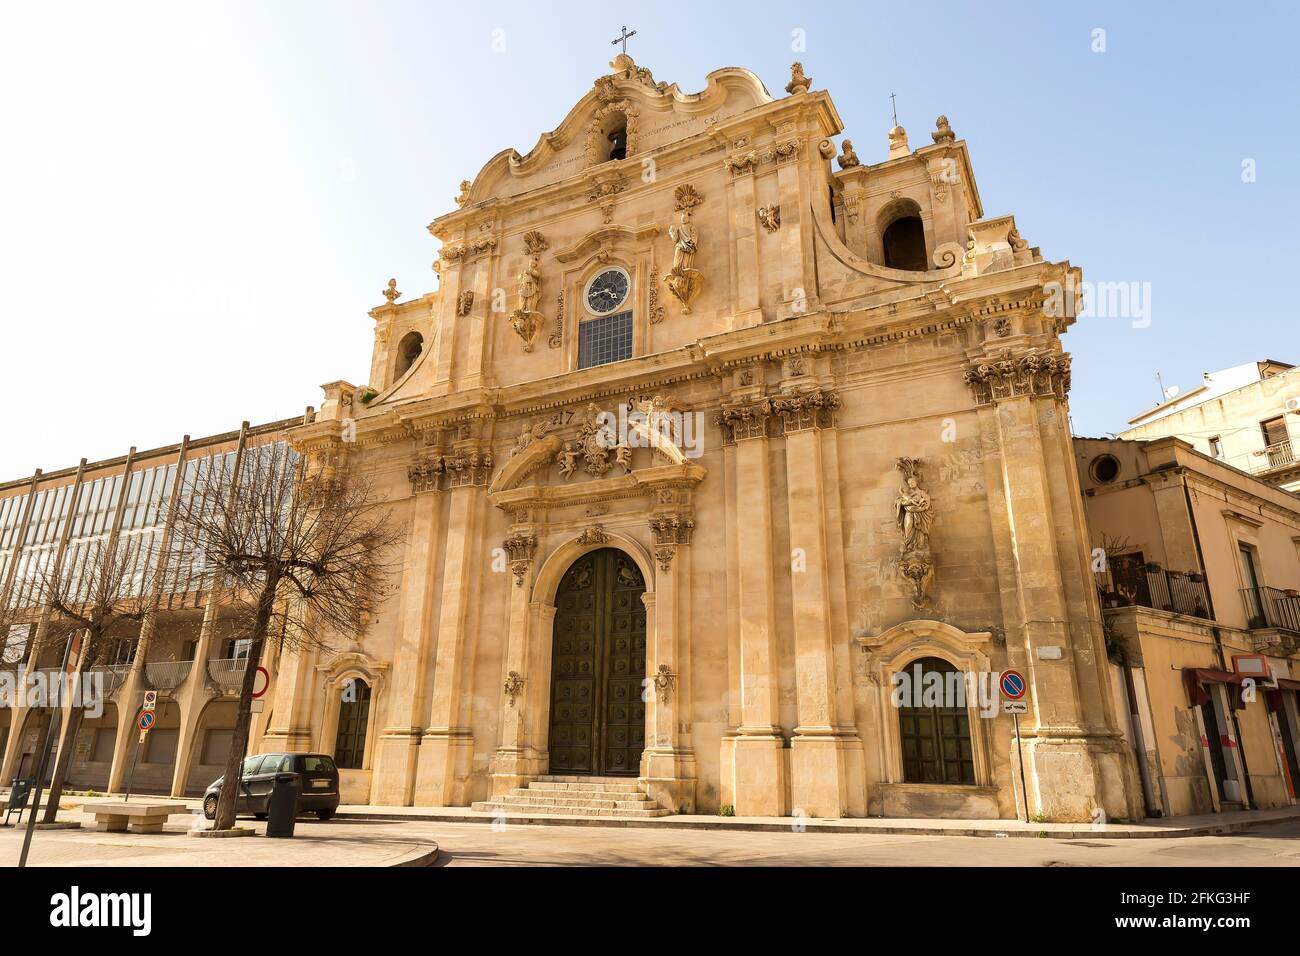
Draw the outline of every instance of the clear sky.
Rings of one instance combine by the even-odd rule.
[[[621,24],[637,30],[628,51],[657,77],[696,92],[718,66],[747,66],[782,96],[791,60],[802,60],[817,89],[828,89],[864,162],[884,159],[891,91],[913,146],[923,145],[939,112],[969,144],[986,215],[1015,214],[1022,235],[1049,259],[1070,259],[1089,281],[1134,283],[1144,315],[1083,318],[1064,339],[1076,359],[1071,411],[1078,434],[1111,432],[1159,398],[1155,376],[1187,388],[1205,371],[1266,357],[1300,363],[1293,243],[1300,218],[1300,81],[1297,3],[1133,3],[566,3],[272,2],[64,3],[7,3],[0,38],[0,366],[9,400],[0,452],[0,480],[149,447],[292,415],[320,402],[319,384],[341,378],[363,385],[368,375],[373,307],[390,275],[409,298],[435,286],[428,221],[452,208],[457,185],[503,147],[527,152],[605,72]],[[1244,160],[1254,160],[1255,182],[1242,182]],[[791,51],[798,29],[807,49]]]

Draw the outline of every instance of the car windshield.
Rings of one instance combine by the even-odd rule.
[[[336,769],[331,758],[327,756],[317,755],[306,755],[298,757],[299,772],[332,772]]]

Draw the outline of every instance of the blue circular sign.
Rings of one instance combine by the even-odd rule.
[[[148,711],[144,711],[139,715],[138,726],[142,731],[146,731],[151,728],[155,720],[154,712]]]
[[[1026,688],[1026,681],[1022,674],[1014,670],[1005,670],[1000,676],[1000,686],[1002,694],[1009,699],[1018,700],[1024,696]]]

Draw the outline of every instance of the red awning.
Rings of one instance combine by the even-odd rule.
[[[1278,690],[1285,690],[1300,691],[1300,680],[1296,680],[1287,678],[1276,678],[1276,682]]]
[[[1209,698],[1201,684],[1208,682],[1240,685],[1248,675],[1208,668],[1183,668],[1183,675],[1189,701],[1194,705],[1208,704]],[[1245,705],[1239,694],[1229,694],[1228,699],[1233,710],[1240,709]]]

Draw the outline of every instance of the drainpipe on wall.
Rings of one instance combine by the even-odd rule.
[[[1121,665],[1123,672],[1125,694],[1133,735],[1133,748],[1139,774],[1146,814],[1150,818],[1162,817],[1163,811],[1155,799],[1146,759],[1141,722],[1127,649],[1122,646],[1120,650]]]

